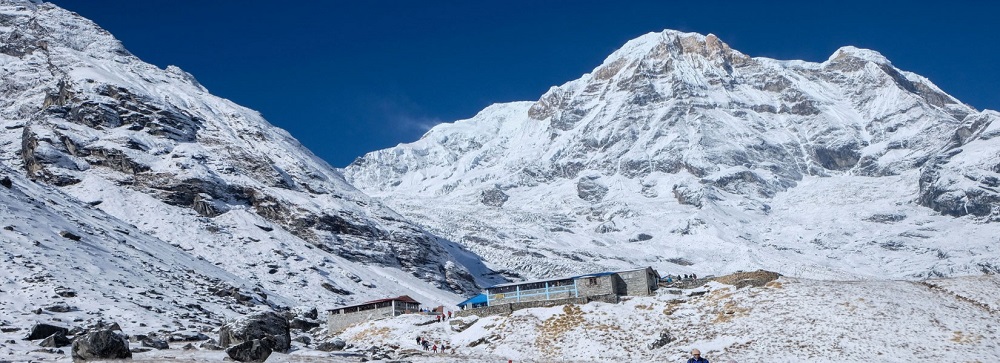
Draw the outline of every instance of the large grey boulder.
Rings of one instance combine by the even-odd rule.
[[[132,354],[127,339],[111,330],[108,329],[91,332],[77,338],[73,341],[72,352],[72,356],[74,360],[91,360],[114,359],[122,359],[131,358]]]
[[[287,351],[290,347],[291,340],[288,322],[284,316],[273,312],[258,312],[236,320],[225,325],[220,329],[219,342],[221,346],[227,347],[255,340],[260,340],[271,337],[268,344],[274,344],[268,348],[275,351]]]
[[[263,362],[269,357],[272,352],[271,345],[272,347],[275,343],[272,338],[266,338],[262,339],[256,339],[238,344],[225,349],[227,354],[231,359],[241,362]]]

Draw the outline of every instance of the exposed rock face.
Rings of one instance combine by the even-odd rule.
[[[470,119],[436,126],[416,142],[366,154],[344,170],[349,181],[406,215],[420,216],[429,229],[464,245],[505,270],[532,278],[613,269],[621,264],[652,265],[664,270],[710,273],[759,268],[795,270],[786,272],[814,277],[852,276],[858,269],[835,263],[828,269],[795,268],[813,248],[834,260],[864,260],[872,275],[919,276],[976,271],[978,263],[994,263],[1000,256],[976,245],[977,263],[944,257],[944,269],[936,257],[920,258],[920,266],[883,266],[878,252],[847,248],[861,240],[907,239],[906,253],[921,254],[941,246],[906,229],[930,228],[912,217],[894,224],[893,231],[870,227],[855,211],[878,204],[873,213],[921,214],[911,208],[913,200],[951,216],[974,215],[989,221],[996,208],[993,155],[970,155],[966,146],[992,143],[989,116],[957,101],[921,76],[897,69],[878,52],[844,46],[822,63],[753,58],[736,51],[716,37],[667,30],[631,40],[590,73],[548,91],[536,101],[492,105]],[[816,213],[826,213],[848,227],[804,232],[792,228]],[[502,208],[482,208],[484,191],[496,188],[507,196]],[[932,217],[942,238],[965,223]],[[976,227],[974,234],[985,236],[996,226]],[[777,247],[785,262],[754,256],[773,255]],[[839,205],[865,193],[858,206]],[[642,241],[635,238],[641,232],[655,237]],[[693,262],[686,266],[668,262],[677,259]],[[705,251],[726,251],[706,259]],[[905,206],[905,212],[888,206]]]
[[[286,351],[290,348],[291,340],[288,321],[282,316],[273,312],[260,312],[246,316],[224,326],[219,331],[219,342],[221,346],[227,347],[256,340],[262,340],[267,339],[269,350]],[[239,349],[248,349],[251,347],[244,347]]]
[[[259,268],[235,267],[232,272],[249,280],[264,274],[267,263],[287,268],[300,255],[312,265],[328,264],[335,272],[379,266],[398,268],[441,289],[462,293],[477,289],[467,274],[446,275],[444,265],[449,261],[465,268],[440,245],[444,242],[349,185],[339,172],[309,152],[286,132],[269,124],[260,114],[212,95],[188,74],[174,66],[162,70],[131,55],[115,38],[91,22],[51,4],[1,0],[0,35],[4,68],[0,70],[4,83],[0,113],[0,160],[39,182],[50,184],[148,232],[212,262],[225,262],[221,256],[239,255]],[[263,287],[306,302],[328,298],[321,285],[340,273],[308,275],[291,284],[278,280],[261,280]],[[260,255],[259,250],[279,249],[285,256],[278,261]],[[246,230],[242,221],[270,228]],[[151,227],[167,224],[187,226],[181,229]],[[247,248],[248,241],[260,242],[265,247]],[[352,284],[344,287],[347,291],[365,289]],[[147,208],[157,213],[134,213]]]
[[[510,197],[501,190],[496,188],[493,188],[482,191],[480,197],[480,202],[484,205],[494,207],[502,207],[505,202],[506,202]]]
[[[920,177],[920,204],[945,214],[956,216],[971,215],[988,218],[993,221],[1000,220],[1000,151],[1000,115],[992,110],[968,116],[961,127],[956,130],[951,140],[953,144],[945,150],[935,155],[922,167]]]
[[[73,341],[72,356],[74,360],[89,360],[120,359],[131,358],[132,354],[129,348],[127,339],[111,330],[99,330],[77,338]]]

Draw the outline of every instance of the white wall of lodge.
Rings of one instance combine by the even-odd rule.
[[[414,312],[419,311],[419,304],[393,300],[372,304],[368,304],[342,308],[334,309],[328,311],[328,331],[331,333],[338,332],[354,324],[366,321],[377,320]]]

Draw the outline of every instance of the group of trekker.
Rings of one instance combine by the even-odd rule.
[[[416,339],[417,343],[426,351],[431,351],[434,353],[446,353],[449,349],[451,353],[455,353],[454,347],[442,342],[440,345],[436,342],[432,342],[422,337],[418,336]]]
[[[660,279],[667,282],[667,283],[671,283],[677,281],[692,280],[696,280],[698,275],[694,274],[685,274],[681,275],[668,275],[664,278]]]
[[[452,318],[452,313],[453,312],[449,311],[446,313],[442,312],[436,316],[437,322],[441,322],[446,321]]]

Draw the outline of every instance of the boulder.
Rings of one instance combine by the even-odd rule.
[[[289,327],[292,329],[296,329],[304,331],[307,331],[320,326],[321,324],[318,322],[311,321],[306,319],[298,318],[293,318],[289,323]]]
[[[64,332],[58,331],[43,340],[39,345],[43,347],[58,348],[66,346],[72,344],[72,340],[66,337]]]
[[[282,316],[273,312],[258,312],[236,320],[225,325],[220,329],[219,336],[219,342],[221,346],[226,347],[256,340],[270,338],[274,345],[267,348],[277,351],[287,351],[290,347],[291,340],[288,321]]]
[[[124,336],[120,335],[109,329],[91,332],[75,339],[72,346],[72,356],[74,360],[124,359],[133,357],[127,340]]]
[[[345,341],[338,338],[336,338],[329,341],[321,343],[315,347],[317,350],[329,352],[334,351],[339,351],[344,349],[347,345]]]
[[[300,317],[308,319],[318,319],[318,312],[317,308],[313,307],[305,306],[297,306],[292,309],[292,313],[297,317]]]
[[[273,339],[267,338],[262,339],[255,339],[231,346],[225,350],[228,356],[232,359],[241,362],[263,362],[269,357],[272,352],[271,346],[276,344]]]
[[[32,340],[43,339],[48,337],[60,331],[64,336],[68,334],[68,328],[60,327],[48,324],[40,323],[33,326],[29,334],[24,340]]]

